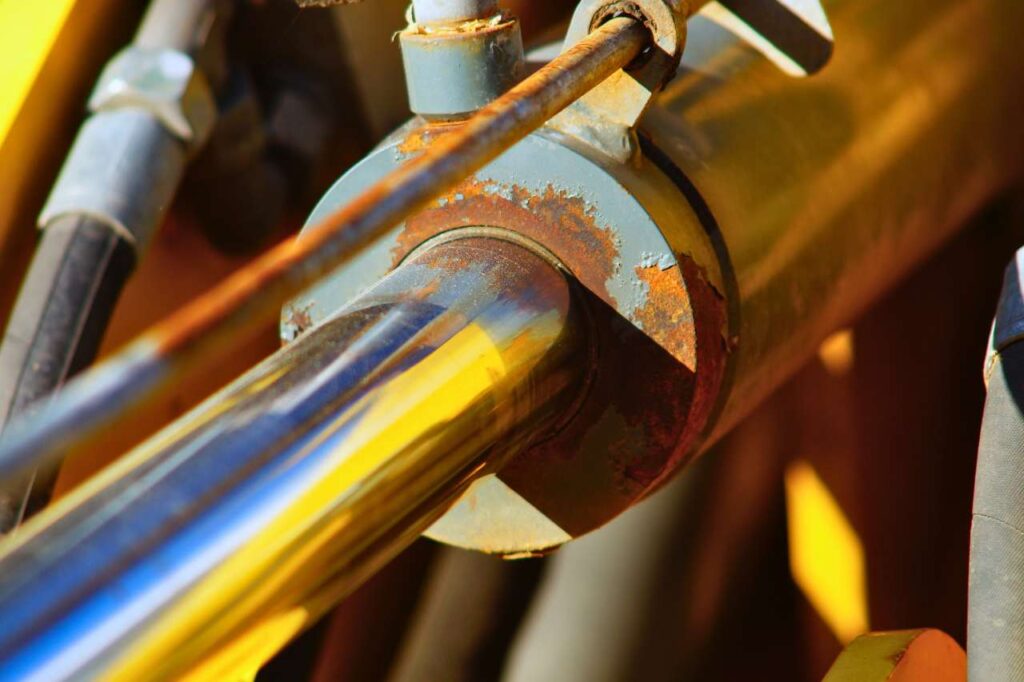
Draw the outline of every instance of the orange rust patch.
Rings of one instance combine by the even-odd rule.
[[[440,137],[463,126],[464,122],[441,122],[426,124],[412,131],[396,146],[396,150],[404,156],[412,156],[422,152],[431,144]]]
[[[314,322],[310,313],[313,304],[309,304],[301,307],[289,306],[287,317],[287,322],[295,328],[295,335],[298,336],[302,334],[313,326]]]
[[[611,305],[616,303],[608,292],[606,282],[614,275],[618,254],[616,239],[610,228],[598,225],[583,199],[548,187],[539,196],[517,186],[505,188],[474,181],[464,183],[443,197],[433,205],[407,222],[392,252],[393,261],[396,265],[409,251],[438,233],[455,228],[483,226],[509,229],[541,243],[561,260],[585,286]]]
[[[691,369],[696,369],[696,338],[689,298],[678,267],[674,264],[665,270],[656,265],[646,267],[638,265],[635,269],[636,277],[648,287],[646,303],[633,314],[644,330],[659,342],[671,355]]]
[[[422,151],[427,143],[425,131],[422,129],[418,129],[405,138],[396,148],[402,155],[412,155]]]

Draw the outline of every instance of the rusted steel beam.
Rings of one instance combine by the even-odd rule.
[[[434,197],[471,175],[619,69],[633,61],[648,44],[649,32],[632,18],[617,18],[604,23],[588,37],[474,115],[462,128],[438,139],[422,153],[376,183],[299,240],[286,241],[147,332],[125,350],[75,380],[34,417],[14,422],[0,441],[0,478],[15,478],[33,467],[59,459],[65,451],[94,433],[200,359],[217,355],[231,336],[249,332],[256,323],[324,275],[346,263],[392,227],[415,213]]]

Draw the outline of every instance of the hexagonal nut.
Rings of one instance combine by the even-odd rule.
[[[217,114],[216,104],[210,87],[205,77],[188,54],[172,49],[129,46],[113,58],[106,66],[90,98],[89,107],[93,112],[106,111],[124,108],[140,108],[148,111],[172,133],[194,150],[202,146],[211,133]]]
[[[674,76],[681,58],[686,36],[686,20],[688,16],[688,3],[684,0],[583,0],[577,7],[570,24],[565,43],[566,47],[574,45],[605,21],[616,16],[631,16],[644,23],[653,36],[655,50],[645,56],[645,63],[632,75],[653,89],[661,86]]]

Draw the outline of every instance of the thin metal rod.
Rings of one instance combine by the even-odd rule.
[[[283,243],[150,330],[118,354],[68,384],[48,405],[30,419],[14,421],[0,440],[0,478],[13,478],[40,464],[59,459],[65,451],[88,438],[197,361],[217,354],[233,335],[246,333],[315,281],[350,260],[395,225],[410,217],[430,200],[472,174],[636,57],[650,40],[647,31],[631,18],[616,18],[604,24],[585,39],[470,118],[460,129],[441,137],[420,156],[411,160],[300,238]]]
[[[498,12],[498,0],[413,0],[413,8],[415,21],[420,24],[441,23],[454,23],[489,17]]]
[[[0,547],[0,669],[4,680],[179,679],[187,672],[206,679],[236,679],[255,670],[280,647],[423,532],[475,477],[487,472],[563,416],[582,389],[581,339],[568,279],[548,261],[511,242],[477,237],[445,242],[415,255],[336,317],[311,330],[62,501],[43,512]]]

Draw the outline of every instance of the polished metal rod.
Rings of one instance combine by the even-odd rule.
[[[161,679],[241,679],[239,672],[253,672],[285,643],[419,535],[474,480],[546,430],[572,405],[583,384],[582,342],[568,279],[553,265],[519,244],[474,236],[422,250],[336,316],[308,332],[39,516],[0,544],[0,677],[5,680]]]
[[[0,440],[0,479],[14,479],[42,463],[57,460],[76,444],[87,439],[196,362],[219,354],[234,335],[246,333],[315,281],[350,260],[387,231],[416,212],[430,200],[472,174],[636,57],[650,40],[646,29],[630,18],[616,18],[604,24],[585,39],[471,117],[463,126],[435,141],[422,155],[407,162],[301,237],[279,245],[151,329],[119,353],[68,384],[51,402],[29,418],[14,421]]]

